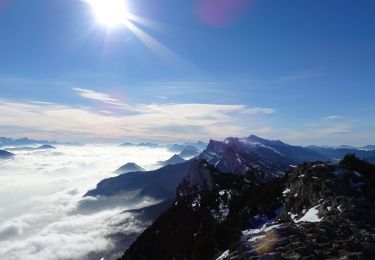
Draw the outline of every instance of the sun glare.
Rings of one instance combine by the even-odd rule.
[[[111,28],[122,25],[126,23],[128,14],[126,5],[124,0],[90,0],[86,2],[88,2],[91,6],[96,19],[99,23]]]

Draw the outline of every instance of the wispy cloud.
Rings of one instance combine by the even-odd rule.
[[[342,144],[343,137],[347,138],[351,137],[351,132],[353,127],[351,125],[341,124],[340,125],[336,124],[329,125],[316,125],[312,127],[305,129],[299,130],[289,130],[285,131],[283,130],[279,132],[284,134],[281,134],[279,136],[281,139],[292,143],[301,144]]]
[[[293,73],[281,76],[273,81],[274,83],[278,83],[285,82],[294,81],[308,78],[313,77],[315,74],[310,70],[303,70],[301,71],[300,71]]]
[[[102,103],[99,109],[91,106],[74,106],[48,102],[33,101],[23,102],[4,99],[0,101],[0,120],[2,127],[0,134],[5,135],[12,135],[15,129],[29,129],[25,135],[30,133],[31,137],[39,137],[55,139],[85,140],[108,139],[126,139],[177,140],[184,140],[216,138],[223,138],[229,135],[240,135],[249,133],[251,125],[254,129],[259,129],[265,126],[260,124],[261,118],[275,112],[273,108],[254,107],[238,104],[177,103],[131,104],[126,104],[114,98],[107,94],[83,88],[74,88],[74,91],[78,92],[81,97]]]
[[[323,117],[324,120],[335,120],[343,118],[341,117],[343,116],[335,115],[331,115]]]
[[[317,129],[317,134],[319,135],[336,134],[346,134],[350,133],[350,130],[352,127],[348,125],[337,125],[330,127],[322,128],[318,130]]]
[[[127,107],[127,105],[118,100],[113,98],[109,95],[101,92],[95,91],[89,89],[81,88],[73,88],[74,91],[78,92],[81,97],[86,98],[92,100],[98,101],[109,104],[121,107]]]

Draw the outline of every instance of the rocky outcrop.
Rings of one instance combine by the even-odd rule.
[[[302,164],[284,175],[260,182],[249,173],[240,175],[222,172],[203,160],[194,160],[188,175],[177,190],[177,198],[173,205],[152,224],[132,245],[121,259],[287,259],[372,259],[375,254],[375,190],[371,179],[375,174],[374,167],[363,161],[346,158],[342,163],[336,164],[318,162]]]
[[[256,182],[251,175],[236,175],[221,172],[203,160],[193,160],[188,176],[177,189],[177,198],[173,205],[154,222],[132,245],[126,252],[122,259],[211,259],[220,251],[227,248],[241,238],[241,229],[247,224],[247,220],[254,213],[262,215],[268,219],[273,219],[281,204],[277,199],[282,193],[283,187],[280,179],[274,179],[266,184]]]
[[[239,138],[229,137],[222,142],[211,140],[207,148],[198,158],[206,160],[210,164],[222,171],[237,174],[247,174],[248,172],[257,173],[259,177],[267,180],[283,173],[291,165],[298,164],[310,161],[328,161],[329,158],[303,147],[293,146],[284,143],[278,140],[275,141],[263,139],[256,136],[252,135],[246,138]]]
[[[248,229],[243,232],[243,236],[238,244],[228,255],[225,259],[258,259],[258,257],[275,257],[272,259],[371,259],[375,254],[375,192],[369,181],[360,173],[333,164],[307,164],[297,168],[289,176],[284,194],[283,204],[284,212],[278,220],[267,223],[261,228]]]

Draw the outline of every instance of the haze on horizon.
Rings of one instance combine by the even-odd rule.
[[[17,138],[26,136],[35,139],[46,139],[67,142],[84,142],[88,143],[136,141],[177,142],[197,140],[222,139],[228,136],[246,136],[253,134],[272,139],[279,139],[292,144],[363,145],[375,143],[375,72],[375,2],[370,0],[356,1],[323,1],[232,0],[228,1],[202,0],[181,2],[169,0],[162,1],[126,0],[118,6],[114,5],[97,6],[97,2],[90,0],[51,1],[47,0],[23,1],[0,0],[0,136]],[[121,0],[111,0],[118,4]]]

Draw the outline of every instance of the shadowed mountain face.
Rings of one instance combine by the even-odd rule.
[[[375,165],[375,156],[373,157],[367,158],[366,160],[371,163]]]
[[[247,138],[235,138],[231,137],[222,142],[211,140],[206,149],[197,158],[205,160],[219,171],[237,174],[249,174],[256,180],[271,179],[284,173],[281,173],[288,169],[290,164],[297,164],[306,161],[326,161],[328,158],[306,148],[286,144],[280,141],[272,141],[260,138],[256,136],[251,136]],[[90,191],[85,195],[92,196],[110,196],[118,194],[122,192],[124,193],[140,189],[144,190],[146,186],[153,184],[162,178],[171,176],[173,189],[168,189],[174,194],[178,183],[187,173],[187,169],[191,162],[186,163],[184,159],[176,154],[166,161],[160,162],[163,165],[170,165],[157,170],[148,172],[137,171],[104,180],[99,183],[96,189]],[[134,169],[136,169],[135,165],[126,163],[126,167],[130,166]],[[150,188],[150,190],[155,190],[155,188]]]
[[[327,163],[306,163],[282,176],[260,184],[248,174],[240,174],[223,173],[203,160],[194,161],[188,175],[177,190],[177,198],[173,205],[145,230],[125,253],[122,259],[215,259],[220,256],[225,259],[371,259],[375,252],[375,196],[374,183],[369,178],[375,175],[375,167],[363,161],[346,158],[338,165]],[[352,170],[361,168],[362,172]]]
[[[185,162],[186,160],[178,155],[174,154],[176,155],[173,155],[172,157],[165,161],[161,161],[157,163],[163,166],[179,164]]]
[[[260,138],[252,135],[247,138],[228,138],[223,142],[211,140],[207,148],[199,157],[201,159],[207,160],[207,162],[224,172],[228,172],[236,174],[243,174],[249,171],[262,175],[266,179],[273,176],[267,176],[272,175],[279,174],[291,165],[299,164],[304,162],[313,161],[328,161],[329,158],[318,153],[302,147],[288,145],[280,141],[272,141]]]
[[[150,196],[155,198],[164,199],[174,197],[176,188],[182,180],[186,176],[191,163],[192,162],[188,161],[183,163],[174,165],[168,165],[157,170],[145,172],[141,171],[122,174],[118,176],[106,179],[98,183],[96,188],[87,192],[84,196],[113,196],[134,191],[138,191],[141,196]]]
[[[247,259],[259,255],[281,259],[280,257],[292,258],[299,255],[322,258],[335,256],[323,244],[303,244],[303,248],[319,248],[318,252],[293,251],[294,247],[283,247],[282,243],[275,240],[269,231],[275,229],[274,225],[281,225],[281,242],[290,239],[290,243],[306,243],[290,236],[297,233],[299,237],[316,235],[314,229],[300,229],[297,221],[311,218],[320,220],[320,208],[315,208],[321,197],[333,205],[337,205],[326,197],[330,195],[346,196],[349,191],[345,185],[356,187],[362,183],[367,183],[363,188],[368,189],[374,181],[369,172],[375,172],[371,164],[348,157],[345,164],[335,165],[328,162],[330,158],[308,148],[288,145],[282,142],[263,139],[256,136],[246,138],[228,138],[222,142],[211,140],[207,148],[195,160],[166,166],[154,171],[146,172],[132,172],[101,181],[94,190],[89,191],[85,196],[95,196],[103,198],[116,198],[120,201],[131,193],[136,198],[152,197],[163,202],[150,207],[133,211],[139,219],[144,219],[150,225],[153,220],[157,219],[132,245],[126,252],[122,259],[214,259],[224,253],[239,259]],[[270,241],[253,242],[263,237],[270,238],[275,245],[280,245],[280,250],[276,252],[261,248]],[[351,251],[338,244],[336,246],[342,256]],[[183,159],[175,154],[167,163]],[[119,249],[127,248],[130,240],[126,240],[126,245],[119,242]],[[364,255],[368,254],[368,248],[362,247],[359,252]],[[320,161],[313,163],[306,163],[294,170],[295,165],[310,161]],[[288,193],[294,189],[299,190],[292,196]],[[328,184],[342,188],[337,191]],[[315,171],[323,172],[321,174],[309,174]],[[319,185],[323,185],[322,191],[318,193]],[[360,230],[360,226],[354,228],[352,232]],[[349,174],[350,179],[340,178]],[[359,241],[344,237],[349,241]],[[363,196],[371,196],[369,192]],[[299,200],[299,193],[303,194]]]
[[[4,150],[0,150],[0,159],[9,159],[13,157],[14,155],[14,154]]]

